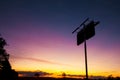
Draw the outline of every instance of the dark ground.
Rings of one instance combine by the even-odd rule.
[[[72,78],[57,78],[45,77],[20,77],[16,80],[86,80],[84,79]],[[101,79],[88,79],[91,80],[120,80],[119,76],[118,78],[113,78]]]
[[[44,77],[19,77],[18,80],[83,80],[81,79],[69,78],[56,78]]]

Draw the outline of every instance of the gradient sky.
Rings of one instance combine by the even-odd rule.
[[[6,47],[7,51],[11,56],[10,57],[10,62],[12,66],[13,69],[20,71],[20,70],[25,71],[43,70],[42,71],[57,73],[64,72],[72,74],[85,74],[84,53],[83,43],[79,46],[76,45],[76,33],[72,35],[72,31],[77,27],[78,27],[88,16],[91,20],[100,21],[100,23],[96,28],[96,34],[94,37],[87,41],[88,59],[88,64],[89,74],[94,75],[108,75],[112,74],[114,76],[120,76],[120,35],[119,37],[120,31],[120,26],[119,28],[120,22],[120,0],[1,0],[0,3],[0,32],[2,35],[6,40],[9,45]]]

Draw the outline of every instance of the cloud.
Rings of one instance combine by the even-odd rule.
[[[11,55],[13,58],[22,59],[30,60],[38,62],[47,63],[45,64],[49,64],[62,65],[67,66],[71,66],[73,65],[65,64],[61,63],[52,61],[41,59],[34,58],[28,57],[17,56]]]
[[[40,76],[41,77],[49,75],[52,75],[52,73],[45,72],[41,71],[29,72],[31,71],[18,71],[19,77],[34,77],[37,72]]]

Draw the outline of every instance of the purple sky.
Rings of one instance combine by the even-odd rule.
[[[116,74],[120,73],[120,63],[119,65],[120,57],[119,59],[120,53],[120,35],[119,37],[120,31],[120,26],[119,28],[120,22],[120,4],[119,6],[120,1],[118,0],[2,0],[4,1],[0,1],[0,32],[2,35],[7,41],[9,45],[7,48],[8,53],[11,54],[11,63],[13,67],[14,68],[18,70],[23,70],[27,68],[29,66],[23,66],[24,59],[19,57],[23,57],[27,59],[32,59],[27,61],[26,60],[26,64],[32,64],[31,60],[34,58],[39,61],[42,59],[46,61],[46,64],[45,62],[41,63],[41,65],[35,66],[38,63],[33,60],[34,64],[30,66],[34,66],[34,67],[31,67],[27,69],[29,70],[36,70],[32,68],[45,70],[50,71],[59,69],[61,69],[57,71],[66,71],[77,72],[81,74],[83,73],[84,75],[84,52],[83,45],[77,46],[76,43],[76,34],[72,35],[72,31],[77,27],[88,17],[92,20],[99,21],[100,21],[100,23],[96,28],[96,35],[88,41],[87,40],[88,48],[88,59],[90,71],[92,73],[96,73],[107,72],[112,74]],[[57,63],[58,62],[62,67],[62,63],[63,65],[62,69],[61,67],[53,69],[53,68],[57,66],[53,64],[54,65],[47,64],[47,60],[49,62]],[[63,64],[72,65],[72,67],[77,67],[76,69],[66,66]],[[47,65],[51,66],[49,68],[44,66],[49,66]],[[114,71],[116,73],[110,73]]]

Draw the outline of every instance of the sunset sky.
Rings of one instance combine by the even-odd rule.
[[[34,71],[38,70],[53,73],[59,73],[64,72],[70,74],[76,74],[78,75],[85,74],[84,53],[84,47],[82,43],[80,46],[77,46],[76,41],[76,33],[72,35],[72,31],[77,27],[88,17],[92,20],[99,21],[100,21],[100,24],[96,26],[96,35],[89,40],[87,41],[88,59],[88,64],[89,74],[92,75],[98,75],[107,76],[112,74],[114,76],[120,76],[120,0],[0,0],[0,31],[1,35],[5,38],[8,44],[6,47],[7,52],[10,54],[10,61],[12,68],[18,71]]]

